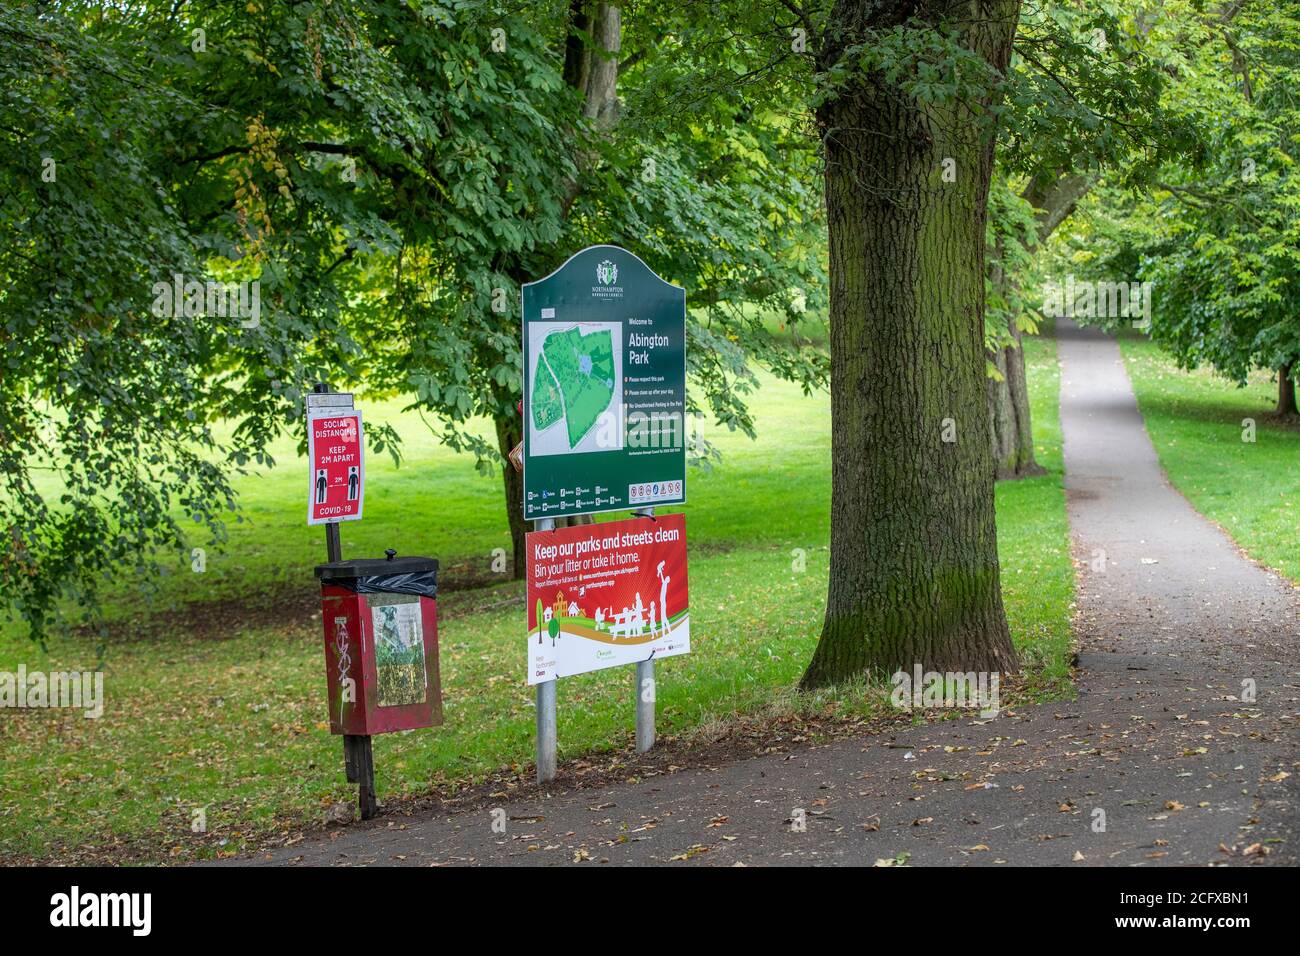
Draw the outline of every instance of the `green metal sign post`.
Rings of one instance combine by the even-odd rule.
[[[686,458],[685,333],[685,290],[661,279],[637,256],[615,245],[584,248],[548,277],[522,286],[524,383],[524,517],[536,520],[684,503]]]

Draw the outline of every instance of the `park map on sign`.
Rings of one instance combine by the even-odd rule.
[[[538,357],[530,403],[535,426],[540,432],[549,429],[561,420],[565,421],[569,448],[573,450],[588,433],[609,406],[615,392],[614,344],[610,330],[603,329],[584,334],[577,326],[547,334]]]

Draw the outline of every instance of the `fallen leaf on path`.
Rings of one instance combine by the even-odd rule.
[[[683,853],[670,857],[670,861],[685,861],[689,860],[693,857],[709,851],[710,847],[700,844],[694,844]]]

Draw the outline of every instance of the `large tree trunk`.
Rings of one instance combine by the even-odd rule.
[[[809,688],[868,674],[885,676],[900,669],[1010,671],[1016,663],[1002,604],[994,512],[994,472],[990,454],[983,325],[986,203],[992,164],[992,134],[965,109],[924,111],[880,76],[856,79],[817,111],[826,147],[825,190],[829,232],[832,441],[831,565],[826,615],[820,641],[802,683]],[[1002,71],[1007,67],[1019,1],[915,4],[839,0],[832,15],[838,43],[870,42],[870,29],[891,27],[909,16],[963,18],[962,43]],[[956,182],[941,180],[944,159],[956,159]]]
[[[584,104],[584,116],[593,121],[598,128],[607,131],[618,122],[617,82],[621,41],[621,15],[619,5],[610,3],[598,3],[591,26],[594,51],[590,57],[586,77],[586,92]]]
[[[1292,373],[1293,363],[1289,362],[1279,368],[1278,372],[1279,394],[1277,409],[1278,415],[1297,415],[1297,406],[1295,382]]]

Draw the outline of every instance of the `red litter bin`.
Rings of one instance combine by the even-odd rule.
[[[390,548],[385,559],[350,560],[318,565],[314,570],[321,583],[330,723],[332,734],[363,736],[440,725],[443,721],[439,671],[436,602],[437,560],[424,557],[399,557]]]

